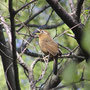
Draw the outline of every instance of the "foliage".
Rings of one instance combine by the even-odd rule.
[[[90,27],[90,18],[88,18],[88,20],[84,28],[84,33],[82,43],[83,47],[90,53],[90,47],[89,49],[90,42],[89,38],[90,40],[90,29],[89,31]]]
[[[73,62],[72,62],[68,64],[63,73],[61,76],[63,80],[62,83],[62,85],[67,84],[69,84],[73,82],[77,82],[81,77],[83,70],[84,65],[85,65],[85,72],[84,74],[85,79],[90,79],[90,74],[89,69],[90,71],[90,65],[87,65],[84,61],[82,66],[82,64],[77,65],[77,63]],[[74,36],[74,35],[70,29],[69,29],[67,25],[63,24],[63,25],[56,27],[58,28],[47,29],[50,33],[52,37],[55,41],[64,46],[70,48],[68,49],[72,50],[78,45],[75,39],[71,37],[70,36],[70,35]],[[29,6],[25,8],[21,11],[15,16],[15,21],[16,29],[17,31],[21,24],[27,20],[28,20],[29,17],[33,17],[33,15],[37,13],[40,10],[47,4],[46,0],[39,0],[34,3],[30,4]],[[17,48],[17,49],[21,47],[22,43],[23,42],[27,40],[27,39],[32,33],[36,28],[37,27],[28,27],[25,25],[23,29],[18,32],[16,32]],[[29,24],[34,25],[32,24],[39,25],[46,25],[46,23],[52,11],[51,7],[50,9],[49,7],[48,10],[46,10],[40,14],[38,15],[27,24]],[[83,47],[89,52],[90,55],[90,29],[90,17],[85,25],[84,29],[84,33],[82,41],[82,43]],[[23,90],[27,90],[30,88],[29,81],[25,74],[23,69],[22,66],[18,65],[19,71],[19,77],[21,88]],[[0,15],[4,17],[5,18],[5,22],[10,26],[9,16],[8,5],[8,1],[6,0],[0,0]],[[27,46],[28,49],[32,52],[39,53],[37,54],[42,54],[42,53],[38,44],[38,40],[37,38],[33,38],[35,39],[30,43]],[[39,77],[40,77],[41,73],[45,67],[45,63],[39,61],[35,66],[34,69],[34,75],[36,81]],[[0,77],[0,90],[7,90],[6,88],[5,77],[3,73],[2,64],[0,61],[0,72],[1,70]],[[62,21],[54,11],[53,11],[52,15],[49,20],[48,25],[55,25],[61,22],[63,22]],[[37,83],[37,86],[40,86],[47,78],[52,71],[53,66],[53,62],[50,62],[48,66],[47,70],[43,78],[40,82]],[[13,0],[14,9],[16,10],[18,9],[30,1],[31,0]],[[32,63],[36,58],[37,57],[33,57],[23,54],[22,53],[22,58],[26,64],[30,66]],[[70,13],[70,9],[68,1],[66,3],[66,0],[60,0],[61,5]],[[84,24],[84,20],[86,20],[87,16],[88,15],[90,11],[89,10],[84,10],[81,15],[81,20]],[[88,90],[90,87],[90,82],[85,81],[85,90]],[[65,54],[69,52],[65,49],[61,47],[60,46],[61,51]],[[8,41],[7,32],[6,34],[5,28],[3,31],[5,36],[5,40]],[[87,0],[85,3],[85,9],[89,6],[88,5],[89,0]],[[62,66],[67,60],[70,60],[67,58],[62,60]],[[83,86],[82,88],[79,84],[75,84],[82,90],[83,90]],[[67,86],[66,89],[66,90],[70,90],[73,86],[73,85],[68,88]],[[61,35],[64,31],[66,31],[68,32],[62,35]],[[76,5],[76,1],[78,0],[74,0],[74,4]],[[59,59],[59,62],[61,62],[62,59]],[[63,90],[65,90],[64,88]],[[59,65],[60,66],[61,64]]]

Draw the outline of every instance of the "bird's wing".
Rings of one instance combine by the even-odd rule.
[[[44,45],[47,50],[51,55],[55,56],[59,53],[59,49],[57,44],[55,42],[51,40],[51,41],[45,43],[45,45]]]

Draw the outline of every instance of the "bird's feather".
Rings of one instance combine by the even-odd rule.
[[[52,40],[45,40],[47,41],[43,40],[41,41],[40,41],[39,45],[40,43],[40,47],[42,51],[50,54],[54,56],[55,56],[59,53],[59,49],[57,44]]]

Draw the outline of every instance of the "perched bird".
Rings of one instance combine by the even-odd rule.
[[[58,60],[57,62],[58,56],[59,55],[61,55],[61,50],[60,52],[58,44],[51,38],[53,37],[51,37],[49,32],[44,30],[38,30],[39,44],[40,47],[42,52],[47,55],[49,54],[51,58],[52,56],[54,60],[53,71],[53,72],[56,76],[57,72],[57,66]]]

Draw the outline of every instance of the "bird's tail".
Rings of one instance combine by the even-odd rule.
[[[54,61],[53,68],[53,72],[56,76],[57,75],[58,63],[58,55],[54,57]]]

